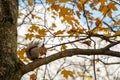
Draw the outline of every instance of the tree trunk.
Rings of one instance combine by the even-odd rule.
[[[18,71],[20,68],[22,64],[22,63],[17,57],[17,27],[16,29],[17,24],[18,4],[18,0],[0,0],[0,80],[20,80],[21,74],[22,76],[21,72],[18,72]]]

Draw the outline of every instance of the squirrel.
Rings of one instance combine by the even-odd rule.
[[[46,55],[47,50],[45,46],[44,45],[43,43],[42,46],[39,46],[39,42],[33,42],[33,41],[27,45],[26,52],[27,58],[30,58],[28,59],[33,60],[41,58],[42,55]]]

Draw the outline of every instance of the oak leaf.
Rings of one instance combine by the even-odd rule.
[[[67,80],[69,76],[70,77],[74,78],[73,72],[69,70],[64,70],[66,69],[62,70],[61,74],[62,74]]]

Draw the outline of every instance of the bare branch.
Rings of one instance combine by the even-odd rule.
[[[105,49],[108,49],[120,43],[120,41],[118,41],[113,43],[112,43],[106,46]]]

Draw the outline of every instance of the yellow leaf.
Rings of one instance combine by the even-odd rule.
[[[27,30],[30,32],[38,31],[39,27],[34,24],[32,24],[32,26]]]
[[[120,25],[120,20],[119,20],[115,22],[114,25]]]
[[[70,77],[74,78],[73,72],[69,70],[65,70],[65,68],[61,73],[67,80],[69,76]]]
[[[67,46],[65,44],[61,46],[61,50],[66,50]]]
[[[18,16],[19,19],[23,14],[24,13],[19,13]]]
[[[69,0],[59,0],[60,2],[65,3]]]
[[[114,36],[120,36],[120,30],[119,30],[115,32]]]
[[[93,80],[91,76],[86,76],[87,80]]]
[[[110,37],[111,35],[111,33],[108,33],[103,36]]]
[[[24,57],[24,55],[26,48],[21,48],[23,49],[18,50],[17,53],[20,59],[26,62],[28,62],[28,61],[26,57]]]
[[[66,31],[64,30],[59,30],[53,34],[56,35],[62,34]]]
[[[53,3],[56,1],[54,0],[46,0],[46,2]]]
[[[29,5],[32,6],[33,4],[32,5],[33,0],[27,0]]]
[[[49,29],[54,31],[55,27],[56,29],[56,24],[54,23],[52,23],[51,27]]]
[[[26,39],[27,39],[31,40],[34,36],[34,34],[25,34],[26,36],[25,40]]]
[[[80,72],[77,72],[77,74],[81,77],[87,78],[85,79],[88,80],[93,80],[92,77],[93,76],[89,76],[84,74]]]

